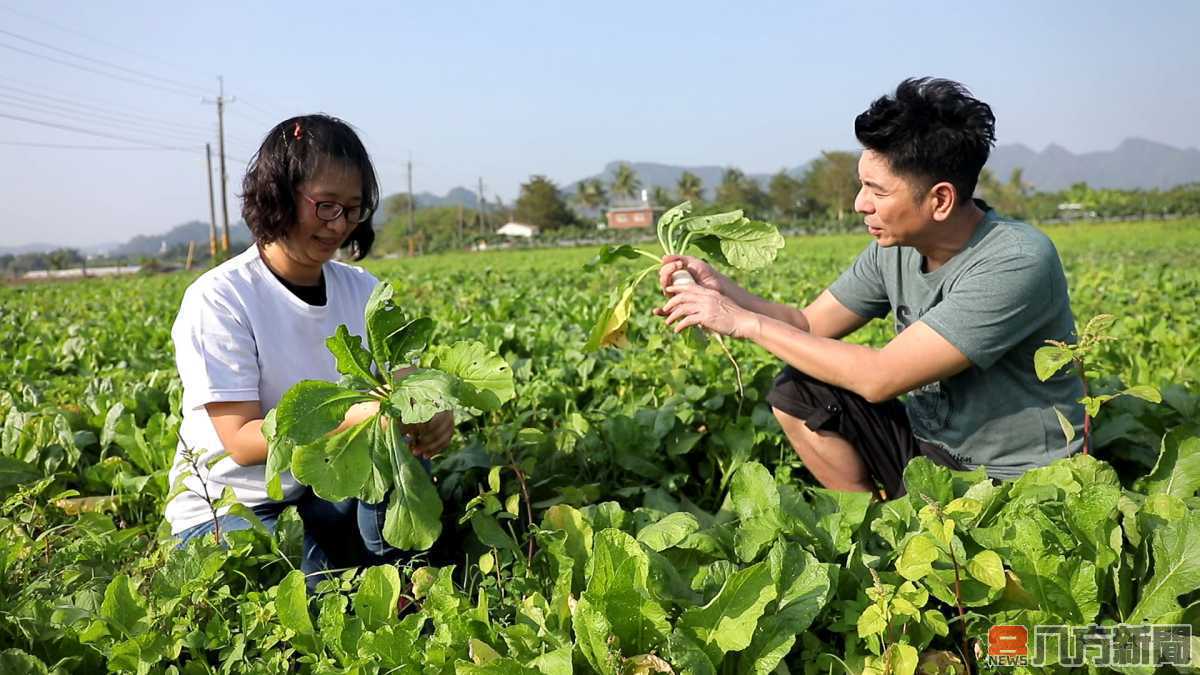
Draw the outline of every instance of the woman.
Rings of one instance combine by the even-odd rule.
[[[295,504],[305,524],[304,571],[309,574],[336,565],[375,564],[393,559],[397,553],[382,540],[385,501],[375,506],[351,500],[335,504],[321,500],[287,474],[282,477],[283,502],[268,498],[264,471],[268,445],[261,429],[264,416],[291,386],[303,379],[337,380],[339,375],[324,342],[343,323],[355,334],[364,336],[363,311],[377,280],[363,269],[332,260],[341,249],[358,261],[368,254],[375,236],[370,220],[380,198],[374,167],[359,138],[346,123],[326,115],[311,115],[285,120],[270,131],[251,162],[243,183],[243,217],[256,241],[249,249],[199,277],[186,291],[172,331],[177,364],[184,390],[180,442],[171,474],[173,485],[178,476],[199,466],[201,475],[185,478],[187,488],[168,503],[165,514],[174,534],[183,541],[214,532],[215,524],[205,494],[216,500],[227,487],[271,529],[285,506]],[[413,453],[426,459],[446,448],[453,431],[453,418],[447,412],[424,424],[407,427]],[[377,402],[352,407],[339,430],[360,422],[377,413]],[[251,527],[245,519],[227,513],[219,518],[222,532]]]

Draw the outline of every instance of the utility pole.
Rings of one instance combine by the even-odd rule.
[[[211,144],[206,143],[206,157],[208,190],[210,206],[210,257],[214,262],[217,257],[217,235],[215,215],[215,206],[212,176]]]
[[[412,161],[410,152],[407,167],[408,201],[408,233],[410,236],[415,234],[415,197],[413,193],[412,176]]]
[[[223,91],[223,77],[218,75],[219,87],[219,94],[215,101],[204,101],[216,103],[218,115],[218,135],[220,176],[223,218],[223,228],[222,247],[224,252],[228,253],[230,246],[230,236],[228,218],[227,193],[227,181],[223,124],[223,112],[225,104],[233,102],[237,98],[225,99]]]
[[[483,189],[483,184],[482,177],[478,177],[477,205],[477,213],[479,220],[480,230],[480,234],[486,234],[486,218],[484,210]]]
[[[457,246],[460,250],[463,248],[464,240],[464,208],[462,203],[460,202],[458,206],[457,231]]]

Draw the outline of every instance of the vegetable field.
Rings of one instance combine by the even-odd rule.
[[[169,332],[189,274],[0,287],[0,673],[381,673],[512,674],[1066,672],[1077,652],[1051,640],[1038,667],[988,652],[993,626],[1025,627],[1031,659],[1036,626],[1121,626],[1113,642],[1145,623],[1200,631],[1200,273],[1200,221],[1079,226],[1050,230],[1066,266],[1080,329],[1091,321],[1097,338],[1081,358],[1095,409],[1090,455],[1073,457],[1002,484],[917,461],[904,474],[910,495],[889,502],[816,488],[761,399],[781,365],[766,353],[733,340],[690,346],[648,313],[662,298],[650,282],[636,287],[626,349],[584,350],[613,290],[647,261],[616,259],[585,269],[596,249],[474,253],[364,264],[393,287],[393,302],[412,317],[430,317],[428,343],[502,359],[512,371],[513,392],[456,389],[460,433],[432,468],[441,511],[423,511],[402,537],[422,544],[404,566],[346,570],[310,591],[299,569],[300,518],[286,511],[273,535],[262,528],[228,533],[227,548],[203,538],[177,550],[161,518],[181,414]],[[729,274],[755,293],[797,305],[816,296],[869,240],[864,236],[790,238],[770,268]],[[1158,633],[1148,644],[1156,660],[1200,664],[1200,639]],[[434,367],[471,382],[456,350],[429,348]],[[891,323],[877,320],[852,339],[881,346],[891,335]],[[1130,674],[1171,671],[1147,662],[1116,668]],[[369,482],[329,494],[384,495]],[[740,366],[745,395],[740,398],[725,346]]]

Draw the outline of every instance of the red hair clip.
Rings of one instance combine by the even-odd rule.
[[[296,140],[300,140],[302,136],[302,130],[301,123],[297,120],[294,124],[293,136]]]

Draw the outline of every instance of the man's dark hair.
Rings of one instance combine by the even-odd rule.
[[[900,83],[894,95],[877,98],[855,121],[855,133],[861,145],[885,157],[892,170],[926,189],[937,182],[948,181],[956,187],[960,205],[970,199],[995,140],[995,118],[990,106],[972,96],[963,85],[950,80],[924,77],[907,79]]]
[[[283,239],[297,222],[296,187],[314,177],[321,168],[339,165],[358,170],[362,180],[362,207],[374,213],[379,204],[379,188],[376,173],[367,151],[353,129],[342,120],[322,114],[289,118],[276,125],[266,136],[250,163],[242,184],[242,216],[259,245]],[[357,225],[343,245],[358,261],[367,255],[375,239],[374,229],[370,219]]]

